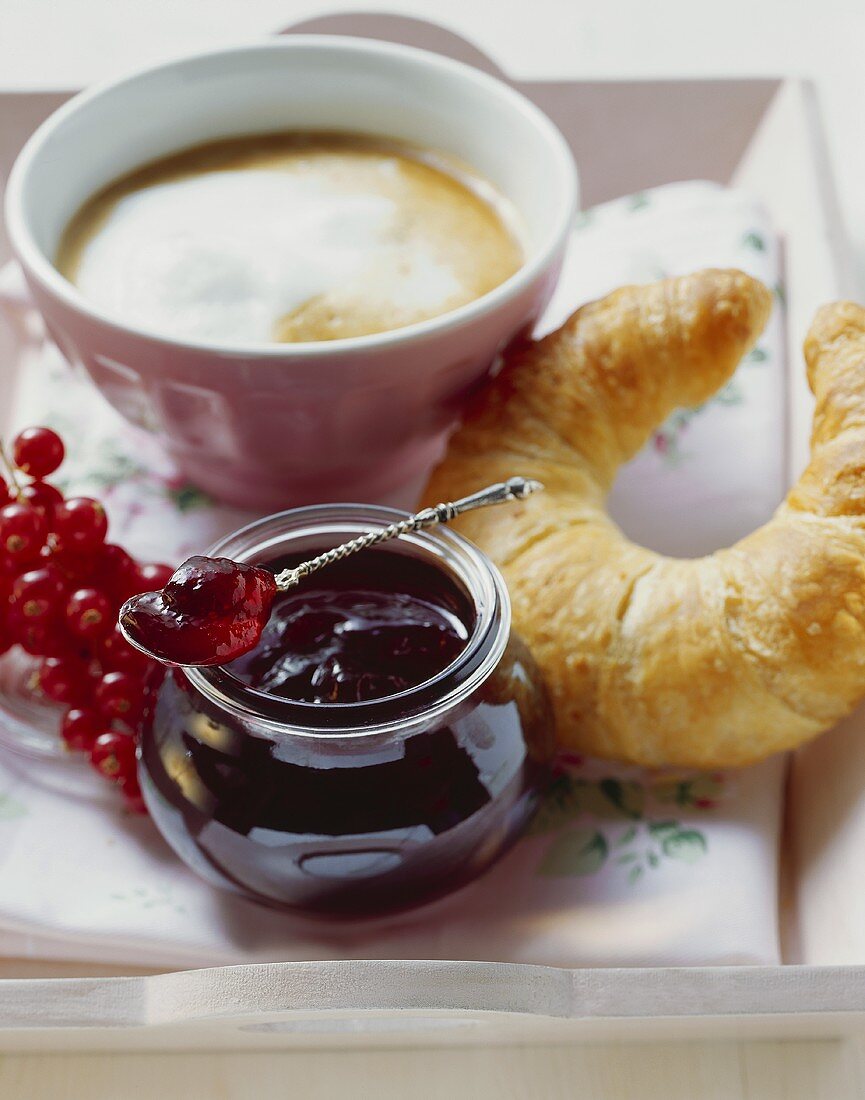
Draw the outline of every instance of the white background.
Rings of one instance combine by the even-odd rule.
[[[859,289],[865,297],[865,0],[639,0],[400,0],[219,0],[0,0],[0,88],[72,89],[178,53],[253,38],[309,17],[342,10],[388,10],[433,19],[477,43],[513,76],[523,78],[606,78],[667,76],[796,75],[816,78],[845,218],[854,250]]]
[[[432,18],[477,43],[513,76],[521,78],[607,78],[668,76],[810,76],[816,79],[843,210],[853,248],[860,294],[865,299],[865,0],[559,0],[404,0],[397,5],[374,0],[333,0],[323,3],[288,0],[0,0],[0,89],[71,89],[174,54],[253,38],[299,20],[337,10],[390,10]],[[707,1100],[848,1100],[865,1095],[865,1044],[807,1043],[791,1045],[768,1043],[599,1048],[335,1054],[174,1056],[163,1058],[0,1058],[0,1096],[56,1100],[197,1097],[304,1096],[308,1100],[339,1095],[411,1098],[481,1096],[545,1098]]]

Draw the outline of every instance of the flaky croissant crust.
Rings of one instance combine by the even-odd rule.
[[[605,499],[619,466],[634,455],[673,408],[702,403],[727,379],[761,332],[771,309],[771,297],[766,287],[741,272],[710,270],[641,287],[626,287],[577,311],[558,331],[510,356],[496,379],[474,401],[423,495],[428,502],[454,498],[516,473],[541,479],[547,490],[518,505],[463,516],[458,526],[501,566],[512,597],[515,627],[528,643],[546,676],[554,700],[559,743],[580,752],[647,765],[740,766],[800,744],[837,722],[865,693],[865,312],[847,301],[820,310],[804,345],[809,379],[816,401],[810,465],[769,522],[736,544],[698,560],[673,560],[633,544],[609,519]]]

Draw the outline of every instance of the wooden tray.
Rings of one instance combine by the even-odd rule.
[[[824,1036],[859,1030],[865,1022],[865,967],[802,967],[788,950],[789,963],[780,967],[573,970],[501,963],[395,962],[319,962],[240,966],[154,975],[128,968],[122,978],[107,967],[0,959],[0,1050],[203,1049],[432,1045],[714,1036]],[[807,81],[769,78],[749,80],[513,83],[552,117],[571,143],[580,168],[583,199],[587,205],[677,179],[706,179],[741,185],[762,199],[786,241],[788,346],[797,350],[816,306],[850,292],[850,271],[813,88]],[[403,17],[355,14],[316,19],[291,31],[354,34],[397,41],[439,51],[502,75],[479,50],[442,28]],[[0,187],[28,134],[71,93],[0,94]],[[793,474],[805,463],[811,404],[798,354],[794,354],[790,382],[789,466]],[[14,369],[0,330],[0,409],[14,384]],[[0,225],[0,262],[9,256]]]

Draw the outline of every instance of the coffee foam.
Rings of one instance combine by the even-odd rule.
[[[84,208],[72,225],[57,265],[98,308],[128,323],[182,339],[240,343],[329,339],[391,329],[446,312],[485,293],[519,266],[519,248],[498,214],[466,186],[432,166],[391,154],[322,146],[313,149],[248,151],[237,166],[188,171],[160,180],[158,166],[149,166],[140,187],[134,177]]]

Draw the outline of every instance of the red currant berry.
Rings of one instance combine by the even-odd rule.
[[[55,508],[52,527],[58,548],[65,551],[84,552],[95,550],[103,543],[108,529],[108,520],[101,502],[85,497],[69,498]]]
[[[62,551],[56,551],[50,555],[50,559],[64,575],[72,588],[91,587],[98,581],[97,559],[93,554],[73,553]]]
[[[169,582],[175,570],[170,566],[162,563],[148,563],[138,567],[138,586],[135,592],[154,591],[162,590]]]
[[[65,744],[70,750],[90,752],[97,738],[104,729],[104,722],[96,712],[80,708],[72,708],[66,712],[61,725],[61,736]]]
[[[4,618],[0,616],[0,655],[5,654],[14,643],[7,624]]]
[[[26,565],[18,564],[7,571],[1,561],[0,564],[0,607],[4,613],[10,609],[11,597],[13,584],[22,571],[22,569],[26,570]]]
[[[108,720],[119,719],[132,727],[140,716],[143,704],[144,688],[142,681],[136,677],[121,671],[111,671],[102,676],[95,688],[95,702],[101,714]]]
[[[133,773],[124,780],[119,783],[120,788],[123,795],[125,806],[128,811],[135,814],[144,815],[148,813],[140,788],[137,773]]]
[[[22,487],[19,494],[19,500],[27,504],[33,509],[41,513],[50,524],[56,507],[64,501],[62,495],[55,487],[44,481],[38,480]]]
[[[118,607],[128,598],[138,592],[139,576],[138,565],[129,553],[120,546],[113,544],[105,544],[99,555],[99,568],[100,582]]]
[[[90,693],[90,680],[86,664],[77,657],[71,656],[49,656],[42,662],[39,672],[39,685],[44,694],[51,700],[71,706],[78,706],[87,700]]]
[[[123,671],[143,679],[154,663],[142,653],[129,645],[116,625],[112,631],[99,640],[96,647],[96,655],[106,671]]]
[[[12,496],[8,484],[4,478],[0,477],[0,505],[4,505],[10,501]]]
[[[11,590],[11,599],[17,615],[30,622],[50,619],[54,617],[62,604],[66,588],[65,579],[60,571],[53,565],[48,564],[37,569],[31,570],[22,574],[14,580]]]
[[[91,641],[107,634],[115,627],[115,617],[110,602],[104,594],[95,588],[82,588],[77,590],[69,597],[65,610],[66,627],[76,636]]]
[[[128,734],[108,730],[97,737],[91,750],[91,764],[103,775],[110,780],[119,784],[125,783],[136,774],[135,743]]]
[[[62,463],[65,453],[63,442],[57,433],[47,427],[34,427],[23,430],[14,440],[12,446],[12,456],[16,466],[30,477],[41,478],[54,472]]]
[[[66,641],[58,631],[54,623],[44,620],[37,620],[30,622],[18,614],[15,609],[12,609],[7,621],[10,635],[29,655],[50,658],[62,658],[68,654],[68,646]]]
[[[0,549],[10,556],[20,561],[29,561],[35,559],[44,543],[47,532],[45,517],[37,511],[25,504],[14,502],[0,508]]]

